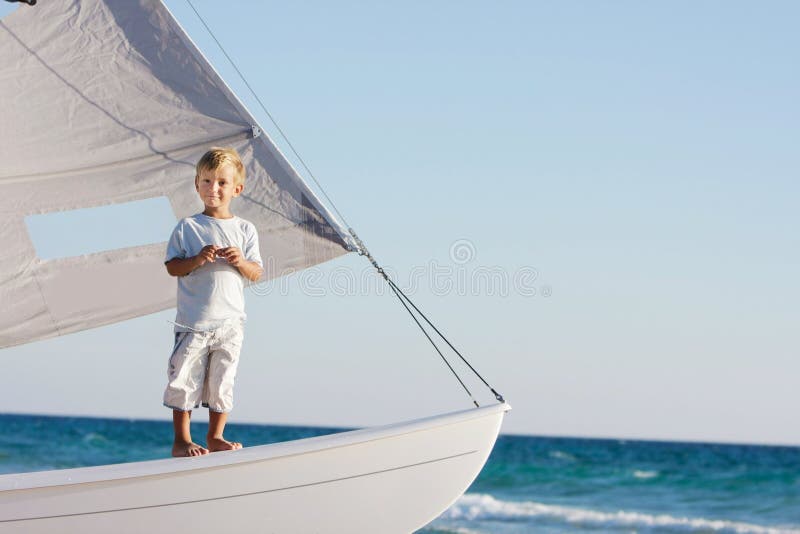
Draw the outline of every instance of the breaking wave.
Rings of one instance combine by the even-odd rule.
[[[532,518],[537,518],[562,521],[576,526],[581,525],[596,527],[622,527],[659,530],[665,529],[691,532],[695,531],[746,534],[800,534],[800,527],[769,527],[735,521],[680,517],[623,511],[609,512],[565,506],[551,505],[528,501],[518,502],[499,500],[487,494],[466,494],[441,516],[442,519],[459,520],[522,520]]]

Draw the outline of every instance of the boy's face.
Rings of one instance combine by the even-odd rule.
[[[236,174],[235,169],[230,165],[224,164],[216,169],[205,169],[201,171],[200,175],[196,180],[196,189],[206,208],[215,209],[227,209],[230,203],[233,198],[239,196],[243,189],[243,184],[235,185],[235,180]]]

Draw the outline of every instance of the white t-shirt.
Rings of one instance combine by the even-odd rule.
[[[185,276],[178,277],[176,331],[198,330],[203,331],[213,330],[232,320],[245,320],[243,291],[245,280],[237,268],[232,266],[223,258],[218,257],[212,262],[208,262]],[[229,219],[217,219],[201,213],[181,220],[174,229],[168,243],[165,262],[178,258],[182,259],[195,256],[207,245],[215,245],[219,247],[238,247],[247,261],[253,261],[263,266],[259,251],[257,230],[253,224],[236,216]]]

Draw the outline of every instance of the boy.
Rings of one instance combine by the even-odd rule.
[[[223,432],[228,413],[232,408],[232,391],[243,335],[244,311],[243,280],[257,281],[263,273],[256,230],[253,224],[233,215],[230,210],[231,200],[239,195],[244,188],[245,170],[238,153],[234,149],[212,148],[197,162],[195,182],[196,189],[205,207],[203,212],[180,221],[173,231],[168,244],[165,265],[169,274],[178,277],[177,310],[174,347],[168,366],[168,383],[164,396],[164,405],[173,409],[174,442],[172,456],[198,456],[217,451],[240,449],[242,444],[224,439]],[[209,425],[205,448],[193,442],[190,433],[191,410],[202,403],[209,408]]]

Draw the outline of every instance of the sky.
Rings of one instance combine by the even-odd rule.
[[[800,34],[795,30],[800,8],[795,2],[527,2],[221,2],[193,2],[346,219],[399,284],[512,406],[502,431],[517,434],[788,444],[800,445],[798,323],[800,248],[799,227]],[[300,274],[260,286],[247,294],[248,324],[231,421],[364,427],[471,407],[471,402],[365,259],[351,254]],[[0,352],[3,411],[168,419],[162,398],[174,310]],[[276,131],[184,1],[168,0],[167,6],[270,134]],[[168,236],[175,221],[155,204],[145,207],[140,234]],[[38,248],[58,246],[57,237],[30,226]],[[466,382],[482,403],[493,400],[475,379]],[[92,243],[102,250],[111,234],[100,232]]]

